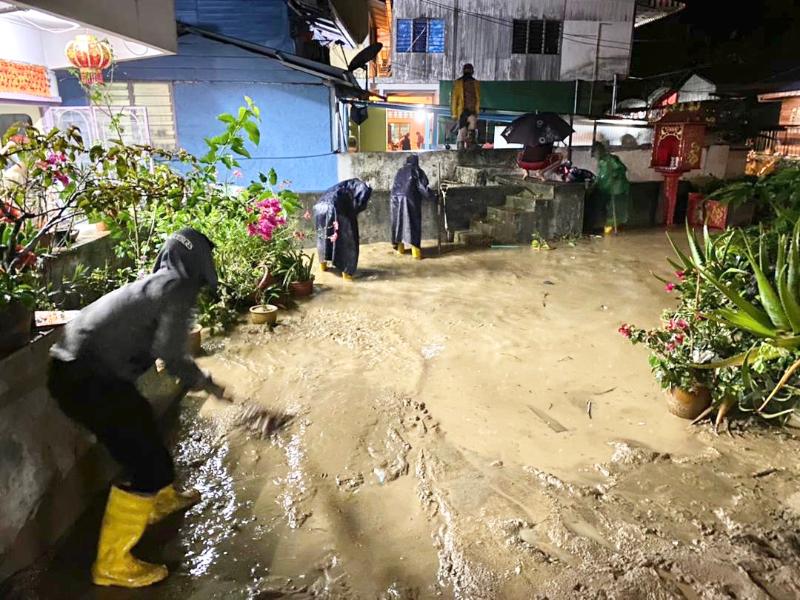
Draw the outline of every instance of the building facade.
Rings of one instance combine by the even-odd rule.
[[[336,154],[347,149],[346,112],[338,97],[341,86],[349,86],[348,78],[342,70],[295,56],[295,42],[290,33],[290,17],[286,3],[281,0],[265,0],[255,3],[245,0],[175,0],[175,12],[179,31],[176,55],[121,63],[115,66],[111,87],[113,104],[124,111],[146,110],[148,139],[152,144],[171,149],[180,147],[198,155],[206,153],[204,138],[218,133],[222,127],[215,117],[222,113],[235,113],[248,95],[262,111],[261,142],[250,158],[241,159],[243,180],[274,168],[282,180],[288,180],[296,191],[317,191],[325,189],[337,181]],[[89,101],[72,75],[60,71],[60,87],[65,106],[86,107]],[[76,119],[76,113],[65,118]]]

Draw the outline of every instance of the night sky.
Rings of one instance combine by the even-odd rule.
[[[632,69],[632,76],[650,77],[671,71],[701,66],[700,72],[709,76],[717,83],[744,84],[781,79],[800,79],[800,0],[774,0],[752,1],[684,0],[687,5],[685,10],[662,21],[650,24],[636,30]]]

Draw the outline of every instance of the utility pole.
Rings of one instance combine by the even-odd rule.
[[[458,77],[458,67],[457,63],[458,53],[458,40],[459,18],[459,0],[454,0],[453,16],[452,55],[452,80],[455,81]]]
[[[601,44],[602,34],[602,27],[607,23],[600,22],[598,25],[598,31],[596,43],[596,51],[594,65],[594,69],[591,88],[590,90],[589,107],[589,113],[592,114],[593,110],[593,102],[595,86],[598,78],[599,70],[599,64]]]

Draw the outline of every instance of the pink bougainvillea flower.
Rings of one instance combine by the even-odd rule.
[[[311,220],[311,214],[309,210],[306,210],[303,215],[303,218],[306,220]]]
[[[667,327],[667,331],[681,331],[686,330],[689,326],[688,322],[683,319],[673,319],[668,322]]]
[[[675,283],[670,282],[668,283],[667,283],[665,287],[665,291],[669,293],[673,292],[676,288],[677,287]]]
[[[48,154],[46,162],[50,165],[54,165],[63,164],[67,162],[67,156],[62,152],[53,152]]]
[[[280,202],[277,198],[269,198],[256,203],[256,208],[258,212],[258,220],[254,223],[248,225],[248,235],[261,237],[264,241],[268,241],[273,237],[274,230],[286,224],[286,218],[283,212],[283,208]]]
[[[632,329],[630,325],[628,324],[624,324],[619,327],[618,332],[622,335],[627,338],[631,338],[632,334]]]
[[[674,342],[670,342],[666,344],[665,348],[667,352],[671,352],[675,350],[676,349],[676,345]]]
[[[303,240],[306,238],[306,234],[302,231],[298,230],[295,230],[293,234],[294,237],[299,240]]]
[[[332,242],[336,242],[338,239],[338,232],[333,232],[335,233],[327,238]]]
[[[682,345],[683,344],[685,340],[685,336],[682,334],[676,334],[673,339],[676,346],[678,345]]]
[[[53,174],[54,178],[61,183],[65,187],[69,185],[70,181],[70,180],[66,175],[59,171],[54,171]]]
[[[236,179],[241,179],[243,176],[243,174],[241,170],[240,169],[236,169],[232,172],[232,176]]]
[[[339,227],[339,225],[338,220],[335,220],[333,223],[333,227],[335,232],[336,230],[338,233]]]
[[[675,275],[678,279],[682,281],[684,280],[686,275],[685,271],[678,270],[680,271],[675,271]]]

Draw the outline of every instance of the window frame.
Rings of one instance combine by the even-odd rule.
[[[563,21],[555,19],[514,19],[511,40],[511,55],[557,56],[561,54],[563,37]],[[555,51],[549,53],[548,38],[548,32],[553,30],[554,28],[556,32],[556,42]],[[541,31],[536,33],[536,37],[540,36],[540,41],[537,48],[532,47],[533,37],[535,27],[540,27]],[[519,28],[524,28],[524,51],[520,51],[519,38]]]
[[[122,81],[112,81],[111,85],[118,84],[123,84],[127,86],[128,106],[141,106],[136,103],[136,98],[133,87],[137,84],[157,84],[166,85],[168,90],[170,113],[174,135],[174,145],[170,146],[160,145],[156,145],[153,139],[150,123],[150,115],[148,110],[148,133],[151,143],[156,147],[167,150],[176,150],[180,149],[180,145],[177,124],[177,118],[175,105],[174,82],[170,81],[156,80],[126,80]]]
[[[446,20],[443,18],[432,17],[400,18],[396,18],[395,31],[400,31],[402,22],[404,27],[410,27],[410,37],[409,46],[402,48],[398,40],[395,45],[397,54],[444,54],[446,51]],[[441,50],[431,50],[431,38],[430,34],[432,22],[436,22],[441,23],[442,35],[441,46]],[[420,23],[424,23],[424,49],[415,49],[415,44],[421,35],[416,35],[415,31]]]

